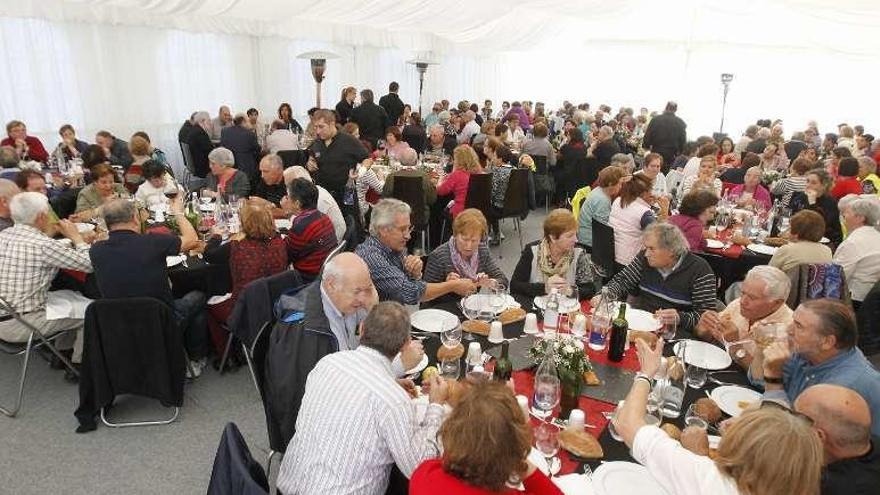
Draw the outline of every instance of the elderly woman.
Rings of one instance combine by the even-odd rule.
[[[548,129],[545,124],[539,123],[534,126],[531,138],[528,138],[523,144],[522,149],[522,153],[527,154],[533,157],[541,156],[546,158],[546,163],[550,166],[556,165],[556,154],[548,138]]]
[[[379,151],[379,155],[399,160],[401,153],[410,148],[409,144],[402,140],[402,135],[399,127],[395,126],[386,128],[384,149]]]
[[[791,209],[792,213],[807,209],[815,211],[821,215],[825,221],[825,235],[834,245],[838,245],[843,238],[837,202],[829,194],[832,184],[832,179],[826,171],[821,169],[813,169],[806,174],[807,181],[803,192],[796,193],[792,196]]]
[[[304,280],[310,281],[317,277],[326,258],[337,245],[337,239],[333,223],[327,215],[319,211],[317,207],[318,199],[318,189],[309,179],[300,178],[292,181],[288,186],[289,208],[292,212],[291,226],[286,239],[288,258],[293,262],[293,267],[301,274]]]
[[[660,427],[645,424],[645,409],[655,376],[660,367],[663,344],[662,340],[652,349],[642,341],[636,341],[641,371],[636,377],[623,405],[613,421],[615,428],[631,451],[633,457],[647,469],[653,479],[669,493],[684,494],[745,495],[810,494],[818,493],[824,459],[824,450],[819,435],[811,422],[780,407],[767,405],[747,411],[731,421],[720,441],[716,457],[709,457],[708,439],[704,430],[689,428],[684,431],[680,442],[669,437]],[[781,458],[779,452],[787,452]]]
[[[858,158],[859,164],[859,172],[858,177],[862,186],[862,193],[880,195],[880,178],[877,174],[877,163],[873,158],[866,156]]]
[[[880,253],[877,248],[880,244],[880,202],[875,198],[860,198],[853,196],[843,198],[839,204],[848,234],[846,238],[838,247],[833,258],[833,262],[842,266],[844,271],[853,302],[860,304],[871,289],[880,279]]]
[[[222,231],[214,230],[205,250],[205,259],[208,263],[229,267],[232,283],[231,298],[219,304],[209,306],[209,317],[208,324],[214,346],[218,356],[223,354],[229,333],[224,328],[225,323],[245,286],[254,280],[276,274],[288,269],[288,255],[284,240],[277,234],[270,209],[255,201],[247,201],[240,210],[241,227],[242,232],[233,236],[229,242],[222,242]]]
[[[455,219],[452,224],[453,236],[445,243],[440,245],[429,255],[423,279],[426,282],[441,282],[461,278],[470,279],[482,286],[488,284],[493,280],[498,280],[507,285],[507,278],[495,262],[484,239],[488,232],[487,221],[483,214],[477,209],[470,208],[463,211]]]
[[[613,200],[619,195],[624,179],[629,176],[622,168],[614,166],[608,166],[600,172],[595,187],[585,199],[581,205],[578,220],[578,241],[588,247],[592,247],[592,221],[596,220],[604,224],[608,225]]]
[[[615,237],[615,262],[620,265],[628,265],[642,248],[641,240],[643,230],[657,219],[651,207],[654,200],[652,193],[653,185],[650,179],[644,173],[634,176],[621,187],[620,194],[613,202],[609,218],[609,225],[614,229]],[[659,217],[664,220],[669,214],[669,200],[666,196],[656,199],[660,205]]]
[[[437,188],[437,195],[442,196],[453,194],[454,198],[454,202],[450,210],[450,212],[453,218],[465,209],[465,205],[470,176],[472,174],[483,173],[476,152],[468,145],[460,145],[453,150],[453,170],[451,174],[447,175]]]
[[[648,153],[644,159],[644,165],[642,169],[635,173],[644,174],[652,180],[654,184],[652,194],[657,197],[668,195],[666,175],[662,173],[663,157],[657,153]],[[632,160],[631,156],[629,159]]]
[[[114,199],[129,197],[129,193],[122,184],[116,182],[117,177],[115,172],[108,164],[98,164],[93,167],[91,172],[92,182],[81,190],[78,195],[75,215],[76,219],[90,219],[100,215],[101,206]]]
[[[596,158],[599,169],[603,168],[611,164],[611,160],[614,155],[621,152],[620,148],[614,138],[614,130],[609,126],[602,126],[599,130],[596,138],[592,143],[590,147],[590,154]]]
[[[697,174],[686,177],[682,182],[680,189],[680,196],[682,197],[688,194],[691,190],[698,189],[707,189],[712,191],[720,197],[723,185],[720,179],[716,178],[717,161],[714,155],[708,155],[700,158],[699,170]]]
[[[707,262],[699,256],[690,252],[688,242],[680,230],[670,223],[656,222],[646,227],[641,243],[645,246],[622,271],[618,272],[605,288],[614,300],[624,301],[630,296],[636,296],[635,307],[654,313],[664,322],[678,322],[680,331],[687,335],[694,329],[704,311],[715,309],[716,278]],[[599,302],[594,298],[594,306]]]
[[[184,190],[167,171],[164,165],[154,160],[149,160],[142,165],[142,172],[144,181],[138,188],[134,196],[138,202],[148,207],[157,204],[164,204],[166,201],[166,190],[174,196]]]
[[[851,157],[847,157],[840,160],[838,168],[838,174],[831,192],[831,196],[838,200],[849,194],[854,194],[858,195],[862,193],[862,184],[858,178],[860,166],[859,165],[859,159]]]
[[[500,382],[486,381],[468,386],[452,411],[446,418],[437,434],[444,446],[442,458],[425,461],[414,471],[409,484],[410,495],[481,494],[502,494],[562,495],[562,491],[527,459],[531,449],[532,435],[528,422],[510,389]],[[521,480],[526,491],[511,489],[508,484],[512,479]]]
[[[581,299],[589,297],[595,292],[590,265],[589,255],[584,247],[577,244],[577,223],[570,211],[565,209],[555,209],[547,216],[543,224],[544,236],[542,240],[531,242],[524,247],[520,259],[515,268],[510,285],[511,292],[531,297],[547,294],[554,288],[565,294],[572,285],[577,285]]]
[[[68,160],[80,157],[86,150],[89,144],[81,140],[77,139],[74,128],[69,124],[65,124],[58,130],[62,140],[58,145],[56,150],[60,149],[63,154],[64,158]]]
[[[758,167],[751,167],[746,172],[743,183],[732,188],[729,193],[730,197],[735,199],[737,206],[745,208],[751,208],[760,207],[766,210],[770,209],[772,205],[770,194],[765,187],[760,184],[761,180],[761,169]]]
[[[210,171],[211,172],[207,179],[207,187],[215,198],[220,195],[228,196],[233,194],[239,198],[247,197],[250,191],[250,184],[246,174],[234,168],[234,155],[229,149],[222,147],[218,147],[211,151],[208,156]]]
[[[832,259],[832,253],[829,247],[820,243],[825,231],[825,222],[820,214],[810,210],[803,210],[790,217],[790,242],[778,248],[769,261],[769,265],[786,272],[796,268],[801,264],[830,263]]]
[[[789,171],[789,175],[778,181],[773,187],[772,195],[780,197],[779,204],[782,208],[788,208],[793,194],[799,192],[803,192],[807,183],[806,174],[813,166],[813,162],[804,157],[799,157],[792,162]]]
[[[668,221],[680,229],[687,239],[691,251],[700,252],[705,251],[708,233],[705,229],[706,224],[715,216],[715,208],[719,199],[713,192],[705,190],[697,190],[683,197],[679,209],[679,213],[669,217]]]

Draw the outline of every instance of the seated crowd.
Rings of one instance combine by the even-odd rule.
[[[414,385],[404,375],[425,356],[421,341],[411,338],[408,311],[504,285],[520,300],[576,289],[581,299],[598,303],[597,289],[677,327],[680,336],[721,344],[765,397],[761,405],[726,423],[716,456],[710,459],[705,431],[685,430],[679,443],[643,420],[648,396],[661,365],[662,339],[654,347],[637,340],[640,369],[613,423],[635,457],[669,493],[775,494],[780,493],[873,493],[880,482],[880,374],[865,355],[880,352],[880,338],[860,330],[855,310],[880,307],[880,183],[875,168],[880,149],[871,136],[845,125],[822,140],[814,123],[785,141],[782,124],[761,121],[737,141],[704,137],[690,144],[672,101],[660,115],[624,108],[611,120],[611,109],[569,104],[546,115],[543,103],[515,102],[497,116],[490,105],[437,103],[424,119],[401,101],[396,82],[376,104],[371,89],[344,88],[335,110],[311,109],[304,129],[284,102],[271,123],[263,123],[256,108],[236,115],[223,105],[215,118],[197,111],[179,129],[192,178],[177,177],[164,154],[141,132],[126,142],[102,130],[91,145],[78,139],[72,125],[60,127],[61,141],[51,155],[20,121],[9,122],[0,158],[0,294],[26,321],[48,335],[75,329],[56,343],[77,367],[82,361],[82,319],[46,319],[47,296],[59,271],[88,274],[101,298],[153,297],[168,305],[184,338],[191,378],[199,377],[210,355],[222,355],[229,335],[226,323],[249,283],[294,269],[305,284],[285,292],[285,308],[298,316],[284,334],[275,326],[265,371],[290,381],[270,413],[280,417],[289,442],[276,484],[284,494],[385,493],[393,466],[410,480],[410,494],[499,493],[520,485],[530,494],[563,493],[528,459],[532,432],[510,388],[491,382],[458,386],[431,375],[426,412],[417,416],[410,400]],[[777,206],[789,210],[786,241],[765,264],[750,269],[726,308],[717,301],[719,277],[702,254],[720,231],[710,226],[722,201],[756,216]],[[527,204],[533,210],[540,183],[552,183],[541,238],[525,245],[510,277],[500,268],[489,247],[498,242],[509,186],[520,172],[528,177]],[[166,257],[200,253],[207,263],[229,269],[230,298],[208,307],[205,291],[171,292]],[[803,265],[839,266],[847,284],[840,300],[804,298],[790,308],[791,274]],[[199,233],[190,219],[187,190],[236,206],[240,230],[218,225]],[[437,203],[450,227],[423,257],[413,253],[414,218],[431,216]],[[491,173],[486,210],[468,207],[472,177]],[[0,340],[26,342],[30,331],[2,310]],[[394,197],[398,182],[421,184],[424,211]],[[145,208],[165,212],[175,229],[147,229]],[[613,244],[613,269],[609,274],[597,268],[599,241]],[[765,347],[754,339],[768,324],[782,327],[786,336]],[[448,169],[439,174],[423,169],[420,158],[442,156]],[[74,160],[84,169],[63,174],[59,165]],[[42,163],[56,175],[50,181],[29,162]],[[603,239],[598,224],[613,230],[613,240]],[[400,165],[387,176],[376,163]],[[83,222],[96,222],[101,228],[79,232]]]

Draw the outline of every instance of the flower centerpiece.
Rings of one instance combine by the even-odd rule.
[[[547,354],[551,349],[556,370],[560,380],[561,388],[561,397],[560,401],[562,417],[567,417],[571,410],[576,408],[581,387],[585,380],[583,374],[594,371],[587,355],[584,351],[583,344],[570,335],[564,334],[557,334],[555,338],[537,340],[529,352],[529,356],[536,363],[542,362]]]
[[[761,181],[763,185],[770,188],[782,177],[782,173],[778,170],[774,169],[768,169],[763,171],[762,172]]]

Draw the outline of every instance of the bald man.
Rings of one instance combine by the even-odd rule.
[[[822,482],[822,495],[866,495],[880,493],[880,438],[871,436],[871,415],[867,402],[855,391],[838,385],[821,384],[808,387],[794,402],[794,409],[812,419],[814,426],[823,442],[825,453],[825,466]]]

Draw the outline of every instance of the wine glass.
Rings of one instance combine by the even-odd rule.
[[[477,320],[479,316],[479,309],[475,300],[471,299],[472,296],[467,296],[460,301],[459,306],[464,317],[468,320]],[[473,341],[475,340],[473,336],[470,332],[464,332],[463,338],[467,341]]]
[[[552,476],[558,473],[561,467],[561,462],[556,456],[559,450],[558,429],[553,425],[542,422],[534,429],[535,445],[536,449],[543,455],[546,461],[548,470],[548,475]]]
[[[559,404],[561,395],[561,385],[558,377],[551,375],[539,375],[535,377],[534,388],[533,407],[535,415],[543,419],[549,418],[555,407]]]

